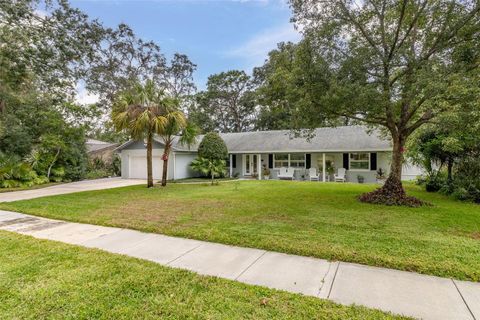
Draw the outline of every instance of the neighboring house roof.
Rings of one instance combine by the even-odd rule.
[[[118,146],[118,143],[114,143],[106,142],[98,140],[92,139],[87,139],[86,141],[86,145],[87,153],[90,153],[98,151],[109,148]]]
[[[342,126],[336,127],[318,128],[314,130],[312,138],[308,140],[304,137],[293,137],[290,130],[257,131],[253,132],[229,133],[221,133],[220,135],[225,142],[227,146],[229,153],[257,153],[302,152],[317,152],[370,151],[391,151],[391,144],[389,140],[381,136],[378,131],[369,131],[366,127],[360,126]],[[195,144],[189,147],[179,143],[179,137],[176,137],[172,147],[174,151],[191,152],[197,150],[203,136],[199,136]],[[128,142],[116,149],[118,152],[127,147],[133,142]],[[161,140],[155,139],[155,140],[161,144]]]

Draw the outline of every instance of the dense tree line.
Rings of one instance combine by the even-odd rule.
[[[116,28],[106,28],[98,21],[90,19],[85,13],[70,6],[67,0],[16,0],[0,2],[0,186],[11,187],[63,180],[76,180],[84,178],[88,166],[85,145],[86,136],[105,138],[110,141],[124,141],[129,138],[128,130],[116,131],[110,115],[117,97],[137,84],[151,81],[165,93],[181,105],[185,105],[186,98],[195,90],[192,75],[197,67],[185,55],[176,53],[170,60],[166,59],[156,43],[140,39],[128,25],[121,24]],[[92,105],[80,105],[75,101],[79,84],[89,92],[99,96],[99,102]]]
[[[0,184],[4,187],[12,187],[46,182],[50,180],[77,180],[84,176],[86,168],[85,140],[84,127],[75,122],[78,117],[88,114],[89,110],[80,110],[75,106],[73,98],[75,91],[76,80],[83,76],[89,58],[93,53],[95,45],[100,41],[102,29],[98,22],[89,20],[87,16],[80,11],[72,8],[65,2],[46,2],[41,12],[37,1],[5,1],[0,3]]]

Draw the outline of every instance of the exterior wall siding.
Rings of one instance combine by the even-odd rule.
[[[197,153],[175,153],[175,157],[171,157],[172,163],[172,165],[175,158],[175,170],[174,179],[183,179],[191,177],[196,177],[200,176],[200,174],[192,170],[190,167],[191,162],[197,157]],[[173,164],[172,166],[172,171],[173,169]]]
[[[169,160],[168,179],[181,179],[200,176],[199,174],[190,169],[190,164],[198,155],[193,152],[176,152],[174,156],[173,151],[169,156]],[[122,172],[122,178],[131,178],[130,171],[130,158],[137,156],[146,156],[146,150],[143,142],[136,142],[121,151],[121,156],[122,162],[121,166]],[[359,175],[363,176],[365,183],[376,183],[376,170],[355,170],[349,169],[346,176],[348,182],[357,182]],[[377,169],[382,168],[387,176],[389,174],[391,154],[390,152],[377,152]],[[343,153],[325,153],[326,159],[332,162],[336,174],[338,169],[343,167]],[[417,176],[422,173],[418,167],[407,164],[404,167],[404,173],[401,178],[405,180],[413,179]],[[232,173],[240,177],[244,177],[244,161],[243,154],[236,154],[236,167],[232,169]],[[322,175],[321,169],[323,153],[310,153],[311,157],[311,167],[317,168],[320,178]],[[295,169],[294,178],[297,180],[308,179],[308,169]],[[153,151],[153,156],[158,158],[162,156],[164,150],[158,142]],[[261,168],[269,167],[269,154],[261,154]],[[279,168],[270,168],[270,179],[278,179]],[[160,179],[162,176],[155,177],[153,179]],[[229,166],[226,171],[229,172]],[[163,163],[159,166],[163,167]],[[329,178],[333,179],[333,175]]]

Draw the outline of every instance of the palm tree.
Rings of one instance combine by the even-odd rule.
[[[193,161],[190,166],[193,170],[201,173],[205,175],[210,176],[212,186],[214,183],[214,178],[217,176],[221,176],[225,171],[226,164],[225,160],[215,159],[208,159],[199,157]]]
[[[163,167],[161,185],[166,186],[167,182],[168,162],[169,158],[168,157],[175,139],[179,139],[179,143],[185,145],[189,146],[196,142],[197,128],[193,124],[188,122],[184,113],[179,110],[178,100],[174,99],[169,99],[165,113],[166,123],[157,134],[164,144],[164,153],[162,157],[163,163]]]
[[[153,187],[152,151],[154,134],[165,131],[166,126],[171,120],[168,112],[170,101],[164,94],[163,90],[158,90],[153,81],[149,80],[143,85],[138,83],[130,90],[122,92],[115,101],[114,107],[112,113],[112,120],[117,131],[127,130],[133,139],[141,140],[146,139],[147,143],[147,188]]]

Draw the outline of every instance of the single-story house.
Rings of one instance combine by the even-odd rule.
[[[115,149],[120,145],[117,143],[113,143],[92,139],[87,139],[85,144],[86,146],[87,154],[89,161],[93,161],[96,159],[101,159],[104,163],[111,164],[113,160],[113,156],[115,152]]]
[[[262,131],[220,134],[227,146],[229,155],[228,164],[228,171],[231,176],[262,179],[264,168],[268,168],[272,179],[277,179],[282,168],[288,168],[295,180],[309,179],[308,173],[310,168],[316,168],[320,181],[331,181],[340,168],[346,169],[346,181],[356,182],[359,176],[363,177],[365,182],[376,182],[376,171],[381,168],[388,175],[390,164],[392,146],[390,141],[382,136],[377,132],[371,132],[362,126],[342,126],[315,129],[312,138],[308,140],[303,137],[292,137],[289,130]],[[145,179],[147,174],[146,165],[146,149],[144,141],[137,141],[131,140],[118,147],[116,151],[120,153],[122,162],[122,178],[130,178]],[[196,144],[189,147],[181,144],[176,139],[169,157],[168,179],[180,179],[198,176],[198,174],[190,169],[190,164],[197,156],[197,148],[203,136],[199,136]],[[155,138],[153,149],[153,173],[154,179],[160,179],[163,165],[162,157],[163,153],[163,143]],[[421,170],[415,166],[405,165],[402,179],[409,180],[421,174]]]

